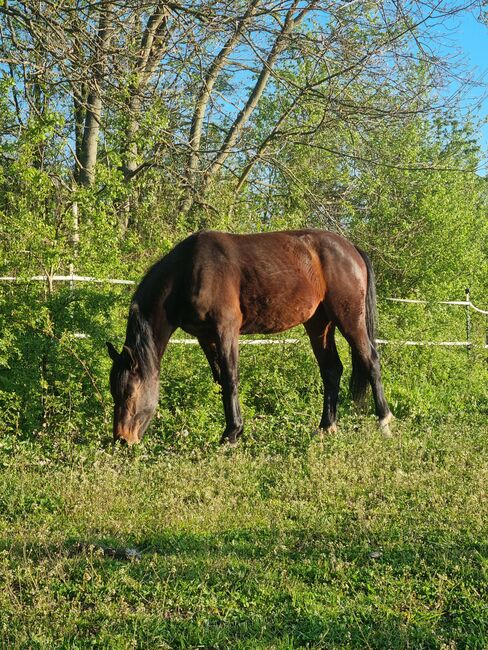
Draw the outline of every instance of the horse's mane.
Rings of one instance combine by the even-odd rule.
[[[150,321],[150,317],[167,296],[174,281],[175,272],[179,267],[181,258],[193,244],[196,236],[191,236],[182,242],[151,266],[140,282],[132,298],[127,325],[126,344],[131,350],[139,366],[143,376],[154,371],[159,365],[159,357],[157,348],[154,338],[153,328]]]
[[[127,324],[126,339],[125,345],[130,348],[131,353],[137,363],[141,373],[143,376],[153,371],[157,366],[157,352],[151,325],[147,319],[141,312],[138,302],[133,300],[130,307],[128,320]]]

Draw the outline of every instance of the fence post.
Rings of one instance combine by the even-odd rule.
[[[468,286],[465,290],[466,310],[466,334],[468,345],[467,347],[468,353],[471,348],[471,324],[470,301],[470,291]]]
[[[69,309],[72,326],[74,325],[74,305],[75,295],[74,291],[75,287],[75,283],[73,278],[75,271],[75,261],[77,257],[80,239],[79,232],[79,217],[78,202],[74,200],[71,207],[72,221],[71,242],[71,260],[69,265],[70,283],[70,300]]]

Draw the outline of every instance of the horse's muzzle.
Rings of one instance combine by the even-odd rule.
[[[138,434],[138,431],[122,427],[115,427],[113,435],[114,443],[117,442],[131,446],[139,443],[141,438]]]

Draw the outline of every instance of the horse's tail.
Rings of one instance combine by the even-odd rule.
[[[377,301],[376,295],[375,276],[371,261],[365,252],[356,247],[367,267],[367,289],[365,302],[366,314],[366,326],[369,339],[374,349],[375,345],[377,323],[377,309],[376,305]],[[351,347],[352,363],[352,372],[350,382],[350,390],[352,398],[356,403],[361,404],[364,400],[369,384],[369,375],[357,352]]]

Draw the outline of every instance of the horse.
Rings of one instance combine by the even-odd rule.
[[[279,333],[303,323],[310,340],[324,386],[324,402],[319,428],[321,434],[335,432],[339,387],[343,368],[335,343],[335,329],[339,329],[352,350],[352,373],[350,387],[353,399],[362,401],[370,383],[379,427],[388,435],[392,415],[385,397],[381,377],[379,358],[375,345],[376,303],[375,278],[370,260],[366,253],[338,234],[321,230],[305,229],[301,230],[248,234],[236,234],[214,231],[200,231],[183,240],[150,268],[136,289],[130,305],[125,342],[120,353],[107,341],[108,352],[113,362],[110,373],[110,386],[114,403],[113,438],[130,444],[139,443],[154,414],[158,403],[160,363],[171,336],[178,327],[197,338],[210,366],[214,380],[220,384],[226,425],[220,442],[235,443],[244,430],[238,394],[239,335]]]

